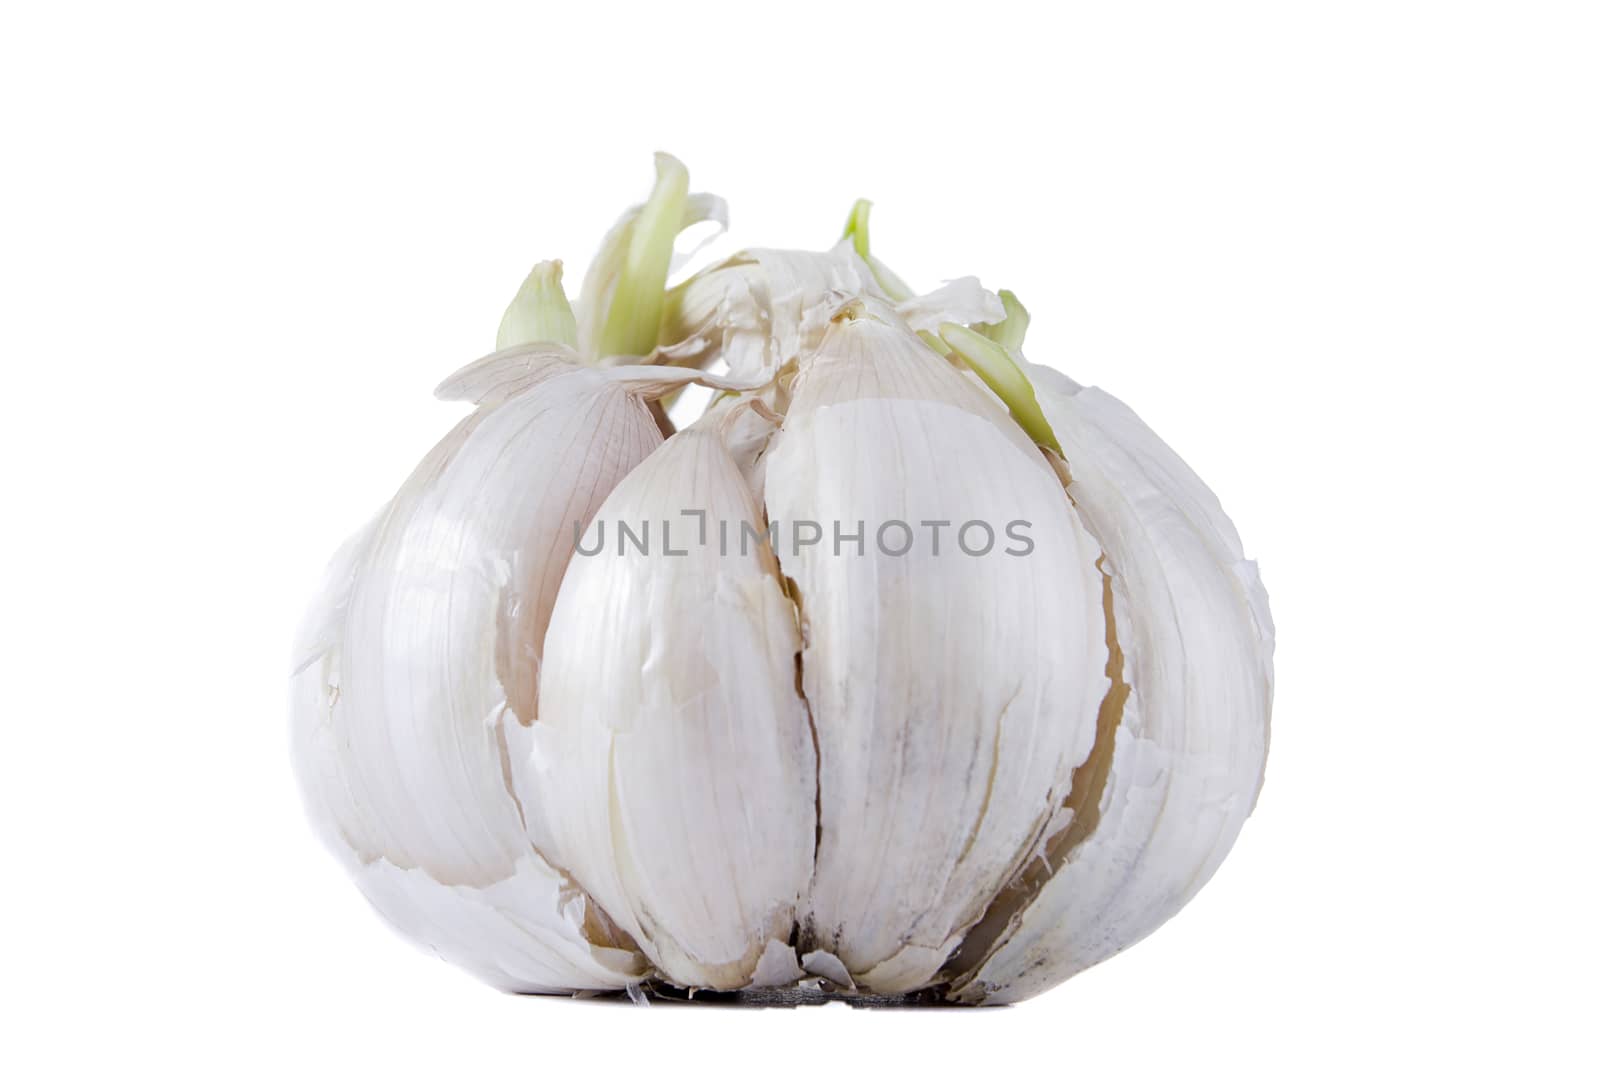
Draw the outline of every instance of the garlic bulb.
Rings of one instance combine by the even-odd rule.
[[[451,376],[438,395],[475,405],[375,519],[336,555],[297,645],[292,686],[296,762],[312,820],[376,907],[397,929],[498,987],[521,992],[778,989],[793,997],[884,995],[930,1001],[998,1004],[1032,995],[1134,943],[1176,912],[1209,878],[1235,839],[1262,785],[1272,687],[1272,625],[1261,583],[1215,497],[1126,406],[1022,357],[1027,311],[965,278],[919,296],[870,252],[864,201],[837,246],[822,253],[751,249],[668,287],[677,235],[696,222],[726,223],[723,201],[690,191],[682,164],[661,155],[653,194],[608,233],[572,307],[557,262],[537,265],[501,320],[497,351]],[[682,389],[716,390],[703,415],[680,429],[667,412]]]

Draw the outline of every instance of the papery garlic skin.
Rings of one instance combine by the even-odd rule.
[[[815,842],[815,755],[806,706],[796,688],[799,625],[766,542],[754,539],[750,553],[721,551],[723,539],[762,525],[758,507],[718,428],[700,425],[677,434],[623,479],[597,514],[586,540],[596,551],[575,560],[562,587],[546,649],[539,721],[531,725],[523,804],[535,842],[574,875],[675,985],[732,990],[748,986],[770,941],[785,945],[810,876]],[[652,539],[650,553],[613,546],[623,525]]]
[[[829,251],[748,249],[672,285],[677,234],[700,221],[726,226],[726,204],[690,188],[681,162],[659,155],[655,190],[611,229],[569,305],[558,260],[538,263],[504,313],[495,352],[451,375],[437,395],[476,407],[425,459],[387,507],[337,554],[297,643],[292,684],[295,760],[313,822],[377,909],[405,934],[503,990],[540,993],[788,987],[808,996],[884,995],[971,1005],[1022,1000],[1138,941],[1170,917],[1212,876],[1262,788],[1273,685],[1273,626],[1259,577],[1212,493],[1180,459],[1120,401],[1021,357],[1029,316],[1015,296],[964,277],[919,295],[869,250],[864,201]],[[699,422],[675,426],[666,402],[690,382],[718,392]],[[624,549],[623,523],[654,545]]]

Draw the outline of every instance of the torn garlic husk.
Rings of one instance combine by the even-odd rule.
[[[1214,496],[1184,462],[1118,400],[1022,357],[1029,315],[1014,295],[962,277],[919,295],[870,248],[864,200],[828,251],[744,250],[680,280],[679,234],[698,223],[727,224],[721,199],[692,191],[682,163],[661,154],[652,194],[611,228],[571,304],[556,259],[535,265],[504,313],[495,351],[450,376],[437,395],[474,405],[370,523],[338,552],[296,644],[291,688],[296,766],[312,821],[376,909],[405,935],[501,989],[532,993],[793,989],[803,994],[973,1004],[1025,999],[1140,940],[1176,912],[1215,873],[1261,790],[1272,690],[1272,625],[1260,579]],[[676,426],[668,406],[685,389],[710,390],[702,415]]]

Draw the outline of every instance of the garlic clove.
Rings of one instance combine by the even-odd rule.
[[[531,754],[523,803],[535,841],[587,889],[672,983],[691,988],[736,989],[784,970],[769,948],[791,937],[798,903],[810,877],[815,840],[815,758],[807,712],[794,683],[799,636],[793,607],[760,537],[743,540],[740,528],[761,529],[759,510],[718,426],[736,413],[728,409],[674,436],[618,484],[591,524],[562,585],[546,646],[539,721],[528,731]]]
[[[1141,939],[1170,917],[1207,881],[1231,846],[1259,793],[1266,754],[1272,687],[1272,621],[1255,566],[1244,558],[1237,534],[1208,488],[1130,409],[1099,389],[1083,389],[1054,372],[1027,367],[1044,411],[1061,442],[1071,473],[1070,494],[1086,524],[1104,547],[1127,694],[1110,744],[1102,793],[1091,812],[1075,813],[1051,850],[1054,872],[1024,907],[1013,901],[1007,930],[980,965],[955,980],[956,999],[1010,1002],[1038,993]],[[1072,823],[1086,817],[1094,828],[1074,833]]]
[[[452,388],[485,398],[424,460],[366,534],[336,562],[337,574],[304,631],[308,636],[293,683],[298,758],[308,807],[335,851],[358,870],[363,887],[392,920],[455,962],[487,974],[485,923],[496,924],[525,959],[505,976],[517,984],[574,988],[611,988],[623,972],[604,922],[531,848],[506,778],[503,722],[536,715],[537,673],[545,627],[571,550],[571,525],[585,521],[622,476],[661,443],[660,435],[642,401],[602,370],[577,367],[546,351],[514,351],[468,369]],[[542,917],[563,951],[541,948],[522,909],[560,898],[564,911]],[[416,924],[424,895],[438,908],[426,932]]]
[[[898,323],[878,320],[860,305],[840,316],[796,379],[792,401],[765,470],[767,511],[785,532],[798,520],[890,531],[890,549],[902,546],[895,523],[909,524],[916,536],[905,553],[814,550],[779,554],[804,612],[803,683],[819,737],[821,835],[801,945],[837,955],[860,986],[885,994],[924,986],[1031,851],[1093,741],[1098,707],[1107,685],[1098,552],[1040,452],[994,402]],[[1021,521],[1034,545],[1023,559],[1000,550],[970,556],[956,545],[959,524],[985,522],[1001,540]],[[926,522],[952,522],[936,555]]]

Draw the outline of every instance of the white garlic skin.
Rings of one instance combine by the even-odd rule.
[[[311,817],[377,909],[403,933],[504,990],[544,993],[629,989],[648,982],[719,991],[790,985],[841,995],[900,994],[961,1003],[1004,1003],[1032,996],[1143,938],[1194,896],[1228,852],[1262,785],[1272,691],[1272,624],[1259,578],[1212,493],[1156,435],[1113,397],[1021,360],[1061,454],[1035,445],[993,393],[914,333],[948,322],[997,322],[1000,302],[968,279],[913,299],[891,299],[844,245],[828,253],[748,252],[701,274],[670,301],[663,336],[676,351],[723,357],[752,400],[727,399],[665,442],[645,401],[679,379],[671,368],[587,365],[565,345],[528,345],[490,355],[451,377],[439,394],[478,406],[422,463],[391,504],[338,554],[299,641],[292,688],[296,761]],[[683,509],[706,509],[708,521],[865,525],[865,550],[724,554],[713,540],[684,554],[573,555],[574,536],[596,522],[681,520]],[[1034,550],[1026,556],[879,552],[871,532],[887,520],[1028,521]]]

